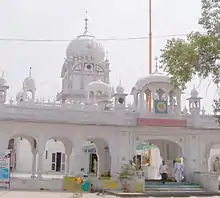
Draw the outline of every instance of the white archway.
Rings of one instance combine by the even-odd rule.
[[[110,175],[111,167],[111,157],[110,148],[108,142],[102,138],[97,137],[93,137],[91,138],[87,138],[86,141],[89,146],[87,146],[91,148],[91,151],[90,151],[84,147],[84,160],[83,158],[84,163],[81,163],[86,167],[82,167],[89,173],[93,172],[92,173],[97,175],[98,176]]]

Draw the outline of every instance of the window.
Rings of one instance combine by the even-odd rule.
[[[55,163],[56,159],[55,160],[56,154],[54,153],[52,153],[52,163]]]
[[[55,171],[55,163],[52,163],[51,170]]]
[[[52,153],[52,157],[51,170],[55,171],[56,169],[56,153]]]

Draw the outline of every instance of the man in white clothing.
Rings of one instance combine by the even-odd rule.
[[[174,166],[173,170],[175,179],[177,182],[178,183],[182,181],[183,179],[183,165],[181,163],[181,159],[177,158],[175,163]]]
[[[164,160],[163,160],[161,165],[160,166],[159,170],[161,177],[163,185],[168,177],[168,166],[166,165]]]

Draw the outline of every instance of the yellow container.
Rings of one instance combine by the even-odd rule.
[[[136,192],[140,193],[144,191],[144,186],[143,182],[136,182],[135,184],[135,188]]]
[[[119,185],[117,180],[103,180],[103,188],[106,189],[112,190],[119,189]]]

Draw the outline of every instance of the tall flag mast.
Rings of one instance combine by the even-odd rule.
[[[149,23],[148,21],[149,27],[149,42],[148,40],[149,44],[148,48],[149,52],[149,64],[148,62],[149,66],[148,64],[149,70],[149,74],[153,73],[152,72],[152,0],[148,0],[149,2]],[[149,104],[149,109],[150,113],[152,109],[152,100],[154,97],[152,96],[152,92],[150,97]]]
[[[153,73],[152,72],[152,0],[149,0],[149,74]]]

